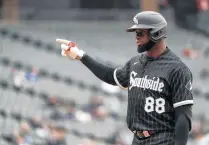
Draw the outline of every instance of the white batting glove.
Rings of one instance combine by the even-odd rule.
[[[83,56],[85,52],[82,50],[78,49],[78,48],[74,42],[62,39],[58,39],[55,41],[61,44],[61,55],[67,57],[69,57],[73,59],[77,59],[80,60]]]

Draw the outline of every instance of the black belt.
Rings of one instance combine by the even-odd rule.
[[[151,136],[157,132],[153,131],[134,131],[134,133],[137,137],[142,138],[146,138]]]

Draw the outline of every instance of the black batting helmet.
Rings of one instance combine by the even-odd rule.
[[[133,32],[137,29],[149,29],[149,38],[154,42],[156,42],[162,39],[167,37],[167,22],[163,16],[160,13],[152,11],[144,11],[135,15],[135,17],[133,19],[134,25],[126,30],[128,32]]]

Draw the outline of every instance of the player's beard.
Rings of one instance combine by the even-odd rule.
[[[157,42],[154,42],[150,40],[149,42],[141,46],[138,46],[137,51],[138,53],[142,53],[146,51],[148,51],[152,48],[153,48],[156,43]]]

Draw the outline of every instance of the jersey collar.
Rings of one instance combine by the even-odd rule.
[[[155,58],[150,56],[148,56],[144,53],[142,54],[145,59],[150,61],[155,60],[159,60],[160,59],[168,53],[170,52],[170,50],[167,46],[166,49],[166,50],[159,56]]]

